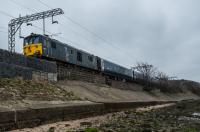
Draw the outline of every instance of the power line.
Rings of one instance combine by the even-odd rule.
[[[129,57],[131,59],[135,58],[133,59],[137,60],[136,57],[133,56],[133,55],[126,52],[122,50],[123,49],[112,43],[112,42],[105,39],[103,37],[92,31],[86,27],[74,20],[70,17],[64,14],[63,17],[64,17],[68,20],[72,22],[74,24],[78,26],[84,30],[91,34],[100,40],[109,45],[113,45],[112,46],[120,51],[119,53],[122,53],[123,52],[125,56]],[[39,2],[48,8],[52,9],[53,8],[41,0],[38,0],[38,2]]]
[[[81,33],[77,32],[74,30],[69,28],[65,25],[60,23],[60,25],[61,25],[66,28],[67,28],[75,34],[78,34],[76,35],[80,36],[85,39],[89,42],[94,42],[88,38],[87,38],[83,35]]]
[[[64,15],[65,18],[81,28],[88,32],[97,38],[103,41],[103,42],[108,44],[111,45],[117,49],[121,51],[121,48],[117,47],[119,46],[114,45],[106,40],[105,39],[94,32],[90,31],[89,29],[84,26],[83,26],[77,22],[73,20],[73,19],[68,16]],[[20,4],[17,2],[13,0],[9,0],[12,2],[18,5],[19,6],[20,6],[29,10],[32,10],[33,12],[33,9],[25,7],[24,5]],[[51,7],[44,2],[40,0],[37,1],[48,8],[52,9],[52,7]],[[43,29],[34,25],[34,27],[40,30],[41,30]],[[46,31],[50,34],[54,34],[52,33],[48,31]],[[12,17],[14,17],[8,14],[7,15]],[[132,55],[127,56],[132,59],[130,56]],[[65,39],[63,37],[59,37],[61,38]],[[118,53],[122,53],[124,51],[120,52]],[[86,40],[90,41],[89,39]],[[75,42],[70,41],[73,43]],[[126,55],[127,53],[124,52]],[[36,11],[35,8],[34,11]],[[68,39],[67,41],[69,41]],[[75,44],[77,44],[76,42]]]
[[[42,1],[41,0],[37,0],[37,1],[46,7],[51,9],[53,8]],[[81,36],[87,40],[90,41],[90,40],[85,37],[79,33],[78,33],[73,30],[70,30],[76,34],[79,34],[77,35]],[[84,29],[88,31],[88,32],[93,33],[91,31],[86,28]],[[65,18],[69,17],[65,15],[65,14],[63,15]],[[70,21],[75,23],[75,20],[74,22],[71,18]],[[66,25],[60,24],[63,26],[64,26]],[[77,21],[76,24],[78,24]],[[84,28],[83,25],[82,28]],[[79,25],[81,26],[80,23]]]
[[[25,8],[29,10],[32,10],[33,12],[33,10],[37,12],[37,10],[35,9],[33,9],[26,7],[23,5],[13,0],[10,0],[11,2],[23,8]],[[39,30],[43,30],[44,29],[40,27],[32,24],[33,27],[39,29]],[[48,7],[49,8],[51,8],[47,6],[49,5],[45,5],[46,4],[39,0],[38,1]],[[49,32],[51,31],[46,30],[47,33],[52,34],[54,33]],[[65,38],[61,37],[59,38],[63,38],[63,39]],[[64,39],[68,41],[70,40]],[[10,16],[12,15],[7,14]],[[4,12],[3,11],[3,13],[4,13]],[[13,18],[14,18],[14,17],[13,16]]]
[[[2,31],[0,30],[1,33],[3,33],[7,34],[9,32],[5,31]]]
[[[42,1],[41,0],[37,0],[37,1],[46,7],[51,9],[53,8]],[[76,34],[78,34],[78,35],[83,37],[84,38],[88,41],[92,41],[90,40],[79,33],[75,32],[74,30],[70,30]],[[61,25],[65,27],[65,25],[63,24],[59,24]],[[62,15],[66,18],[67,16],[64,15],[66,14]],[[76,44],[80,45],[81,44],[75,43]],[[72,19],[69,20],[74,21]],[[90,32],[89,29],[88,32]],[[63,39],[65,38],[63,37],[62,37]],[[78,23],[77,22],[77,24],[78,24]],[[80,26],[81,26],[81,25],[80,24]],[[86,29],[86,28],[85,27],[85,29]],[[71,42],[72,42],[72,41],[71,40]]]
[[[5,12],[0,10],[0,13],[6,16],[13,18],[15,18],[15,17]]]
[[[71,22],[77,25],[83,29],[91,34],[97,38],[101,40],[105,43],[109,45],[111,45],[117,49],[121,51],[121,48],[115,45],[111,42],[107,42],[109,41],[100,36],[96,33],[90,30],[84,26],[75,21],[71,18],[69,16],[63,15],[66,19],[70,20]],[[122,52],[123,52],[127,55],[128,54],[128,56],[132,56],[132,55],[128,53],[126,51],[126,54],[123,50]]]
[[[67,16],[64,14],[63,16],[67,19],[73,23],[77,25],[88,32],[92,34],[98,38],[104,41],[107,41],[101,37],[94,32],[90,31],[89,29],[75,21],[71,18],[68,16]],[[40,0],[37,1],[39,2],[48,8],[52,9],[53,8],[42,1]]]
[[[32,24],[32,26],[38,29],[43,31],[43,28],[40,27]],[[47,33],[52,34],[54,33],[52,33],[47,30],[46,31]]]
[[[0,13],[6,16],[13,18],[15,18],[15,17],[5,12],[0,10]],[[58,37],[72,43],[79,45],[79,44],[73,41],[72,41],[60,36],[56,36]],[[20,4],[13,0],[10,0],[10,1],[19,6],[25,8],[22,4]],[[43,28],[40,27],[32,24],[33,27],[43,31]],[[7,34],[9,32],[3,31],[0,30],[1,33],[3,33]],[[46,31],[47,33],[52,34],[53,34],[53,33],[47,30]],[[27,7],[26,9],[31,10],[33,11],[33,9]],[[4,27],[0,27],[1,28],[6,28]],[[34,9],[35,12],[37,10]]]
[[[30,11],[35,12],[35,11],[38,12],[36,10],[28,7],[22,4],[17,2],[14,0],[8,0],[11,2],[19,6],[27,9],[28,10],[32,10]]]
[[[41,0],[37,0],[38,2],[42,4],[48,8],[52,9],[52,7],[51,7],[42,1]]]
[[[39,12],[35,9],[29,8],[25,6],[20,3],[17,2],[13,0],[11,0],[9,1],[23,8],[26,8],[28,10],[32,10],[32,12]],[[43,30],[43,29],[37,26],[32,24],[32,26],[38,29]],[[46,30],[49,34],[54,34],[50,32]]]
[[[68,20],[70,21],[84,30],[88,32],[97,38],[101,40],[105,43],[109,45],[111,45],[117,49],[121,51],[121,48],[117,46],[112,43],[107,41],[107,40],[100,36],[96,33],[90,30],[86,27],[77,22],[70,17],[65,15],[66,14],[62,15]],[[39,2],[48,8],[52,9],[53,8],[41,0],[38,0],[38,2]],[[134,58],[136,57],[133,57],[132,55],[126,52],[122,51],[123,52],[127,55],[128,54],[129,59],[131,56]]]
[[[73,43],[79,45],[81,45],[73,41],[66,39],[65,37],[57,36],[57,37],[65,40],[71,43]],[[43,28],[40,27],[35,25],[31,25],[34,27],[42,31],[43,31]],[[46,31],[50,34],[54,34],[52,33],[48,31]]]
[[[99,36],[99,35],[94,32],[90,30],[86,27],[73,20],[73,19],[68,16],[67,16],[64,14],[63,16],[70,21],[76,25],[80,27],[85,30],[91,34],[92,34],[99,39],[107,43],[107,41],[103,38]],[[52,9],[52,7],[43,2],[44,1],[38,0],[39,2],[48,8]]]
[[[65,40],[72,43],[79,45],[79,44],[73,41],[72,41],[60,36],[57,36],[57,37]],[[38,29],[42,31],[43,31],[43,28],[40,27],[35,25],[32,25],[33,27]],[[52,34],[53,34],[53,33],[47,30],[46,31],[47,33]]]
[[[8,29],[6,27],[2,26],[0,26],[0,29]]]

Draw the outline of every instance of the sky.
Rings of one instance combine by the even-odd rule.
[[[7,49],[8,45],[7,36],[8,22],[13,18],[9,16],[18,17],[20,13],[23,16],[34,13],[49,10],[52,8],[62,8],[66,14],[53,18],[59,22],[59,24],[51,24],[51,18],[46,20],[46,34],[58,34],[58,36],[53,36],[53,38],[61,41],[88,52],[129,68],[136,65],[137,62],[147,62],[153,65],[163,72],[170,76],[176,76],[180,79],[188,79],[200,82],[200,59],[199,61],[200,55],[199,51],[200,47],[200,7],[199,9],[200,1],[198,0],[2,0],[0,6],[0,15],[1,19],[0,24],[0,48]],[[22,25],[22,36],[28,36],[31,32],[42,34],[42,20],[38,21],[32,22],[33,26]],[[22,53],[22,45],[23,41],[16,33],[16,52]],[[69,20],[71,19],[77,23],[75,23]]]

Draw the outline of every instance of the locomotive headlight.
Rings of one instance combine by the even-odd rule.
[[[36,55],[40,55],[40,51],[38,50],[36,50],[35,53]]]

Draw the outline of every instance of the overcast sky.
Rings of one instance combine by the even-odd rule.
[[[106,42],[98,38],[70,21],[65,17],[59,16],[54,19],[59,21],[59,24],[51,25],[51,19],[46,20],[47,34],[54,33],[61,33],[58,37],[54,36],[54,38],[67,43],[80,49],[82,49],[127,67],[134,66],[138,62],[142,61],[152,64],[162,71],[166,72],[168,75],[191,80],[200,81],[200,55],[199,51],[200,47],[200,7],[199,9],[200,1],[198,0],[41,0],[49,6],[53,8],[62,8],[66,15],[106,40]],[[42,4],[37,0],[2,0],[0,6],[0,15],[1,19],[0,24],[0,48],[7,49],[7,27],[8,23],[11,18],[2,13],[2,11],[15,17],[19,16],[19,14],[24,15],[31,14],[37,12],[48,10],[49,8]],[[37,33],[42,33],[42,31],[34,27],[23,25],[22,28],[22,34],[25,36],[32,32]],[[22,53],[22,40],[16,35],[17,40],[16,45],[16,51]],[[42,27],[42,21],[32,22],[32,24],[38,27]]]

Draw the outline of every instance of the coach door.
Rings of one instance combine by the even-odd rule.
[[[68,48],[67,47],[63,48],[65,49],[65,60],[68,61],[69,61],[69,55]]]
[[[100,72],[101,68],[101,60],[98,56],[97,58],[97,68]]]

